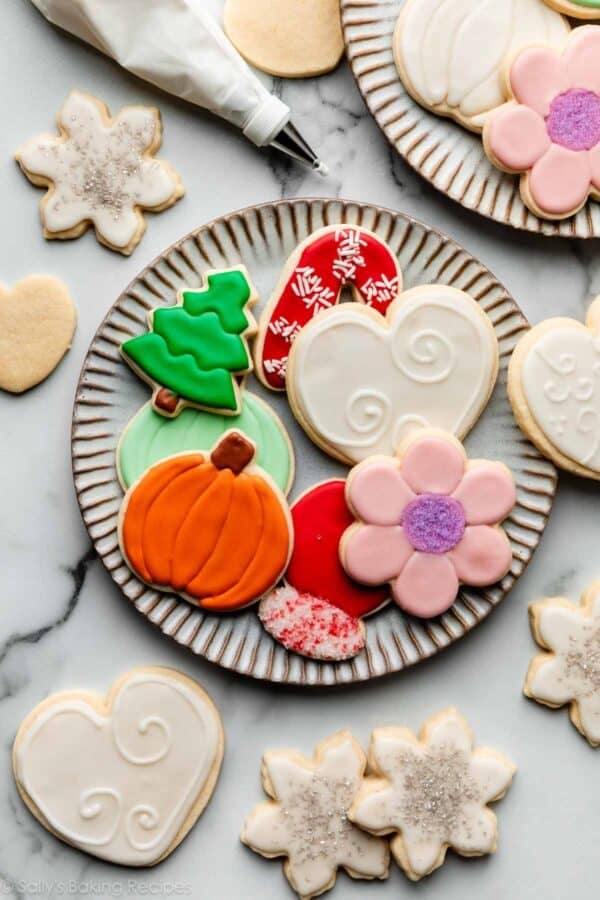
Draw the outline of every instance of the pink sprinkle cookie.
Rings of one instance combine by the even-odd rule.
[[[491,161],[502,170],[521,175],[521,195],[526,206],[538,216],[549,219],[563,219],[575,214],[584,206],[589,197],[600,200],[600,26],[588,25],[574,30],[570,36],[562,55],[549,47],[536,46],[525,49],[513,60],[507,79],[507,102],[489,115],[484,131],[484,146]]]
[[[396,458],[377,456],[367,459],[352,470],[347,481],[346,498],[356,520],[341,537],[340,552],[343,567],[351,577],[364,584],[390,584],[393,598],[400,607],[413,615],[426,618],[442,614],[454,603],[461,583],[480,587],[497,582],[508,572],[512,557],[510,542],[499,524],[510,512],[517,500],[512,473],[502,463],[483,460],[469,461],[460,442],[447,432],[431,429],[424,429],[412,434],[400,447]]]
[[[266,631],[287,649],[309,658],[330,661],[340,661],[352,658],[363,650],[365,642],[365,628],[362,622],[324,600],[307,593],[299,593],[294,587],[286,586],[271,592],[261,601],[258,614]]]

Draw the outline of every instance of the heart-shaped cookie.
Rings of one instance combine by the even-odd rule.
[[[427,285],[404,292],[389,308],[385,318],[362,304],[347,303],[320,313],[301,330],[292,345],[287,377],[288,396],[295,415],[312,439],[332,456],[352,464],[375,454],[392,455],[407,432],[416,425],[439,427],[461,438],[471,429],[490,397],[498,372],[498,345],[491,323],[476,301],[462,291],[443,285]]]
[[[14,393],[22,393],[42,381],[52,372],[70,347],[76,325],[76,311],[68,290],[64,283],[53,277],[32,275],[17,283],[12,289],[0,285],[0,389]]]
[[[160,861],[178,845],[202,813],[214,790],[223,757],[223,733],[219,713],[200,685],[174,670],[151,667],[135,669],[121,677],[113,686],[106,700],[95,693],[67,692],[51,696],[32,711],[19,728],[13,748],[13,768],[19,792],[34,816],[57,837],[88,853],[111,862],[132,866],[150,866]]]
[[[559,467],[585,477],[600,480],[600,296],[590,307],[586,324],[567,318],[548,319],[531,329],[519,342],[510,361],[508,383],[509,397],[519,426],[540,451]]]

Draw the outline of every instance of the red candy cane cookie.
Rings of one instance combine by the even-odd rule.
[[[402,276],[398,261],[386,243],[373,233],[357,225],[335,225],[318,229],[299,245],[286,263],[282,276],[261,317],[256,348],[256,373],[265,386],[274,390],[284,390],[286,366],[291,344],[302,327],[317,313],[338,303],[342,290],[346,285],[351,288],[354,300],[362,302],[383,314],[402,289]]]

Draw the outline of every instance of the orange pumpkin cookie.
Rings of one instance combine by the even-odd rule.
[[[127,492],[122,505],[119,526],[120,547],[127,563],[136,575],[151,586],[174,591],[200,607],[217,611],[235,610],[255,602],[276,584],[287,567],[293,544],[291,519],[285,497],[266,473],[254,463],[255,445],[237,431],[228,431],[209,453],[187,452],[172,456],[151,467]]]

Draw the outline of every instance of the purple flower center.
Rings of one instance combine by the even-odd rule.
[[[600,141],[600,96],[591,91],[580,89],[572,89],[555,97],[551,103],[549,115],[546,120],[547,132],[553,142],[573,151],[581,151],[593,149]]]
[[[454,548],[462,538],[465,528],[465,515],[461,503],[449,496],[433,494],[422,494],[408,504],[404,511],[401,522],[408,540],[416,550],[434,554],[442,554]]]

